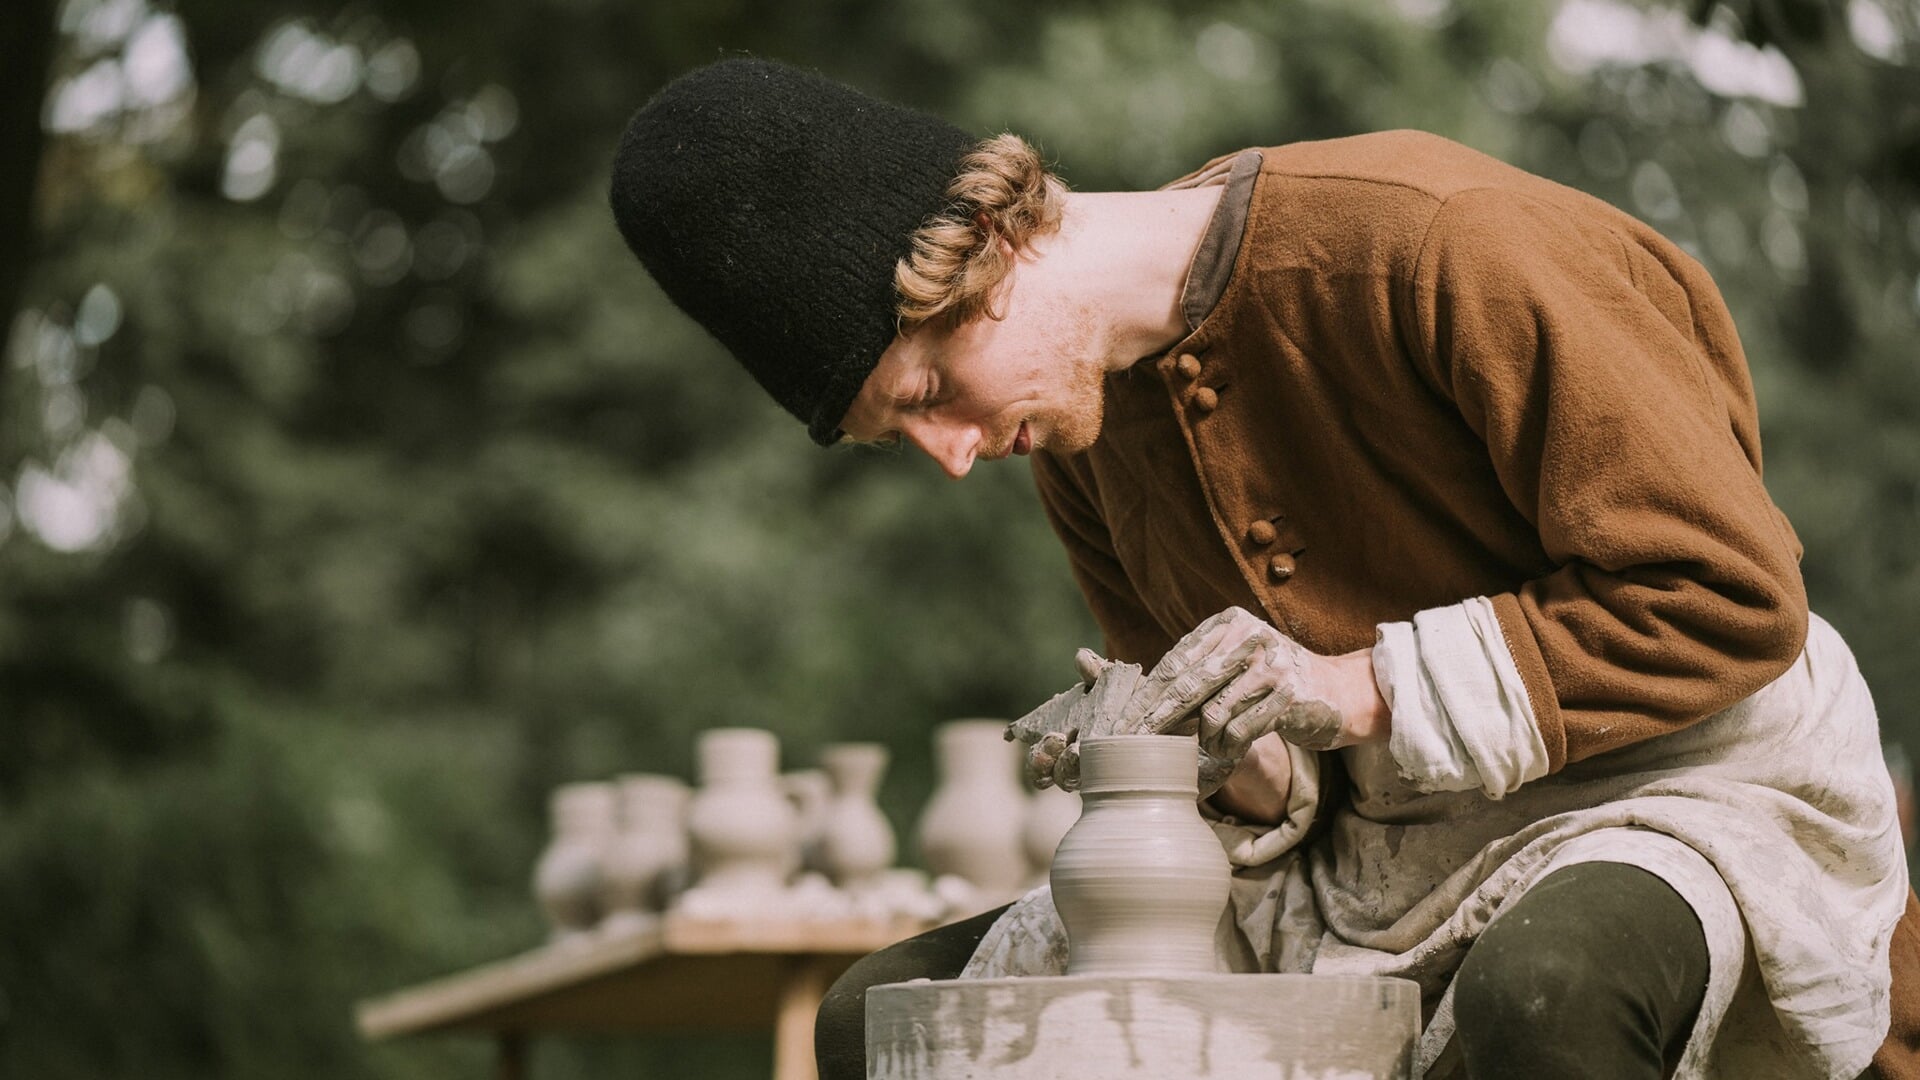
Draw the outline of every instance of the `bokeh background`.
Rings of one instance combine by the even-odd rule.
[[[555,783],[642,769],[688,774],[693,733],[719,723],[775,728],[797,762],[830,738],[881,738],[896,752],[883,803],[904,832],[929,788],[928,726],[944,718],[1017,715],[1071,681],[1072,648],[1098,641],[1017,463],[949,483],[918,456],[817,450],[703,334],[667,305],[622,247],[605,206],[605,168],[626,115],[673,74],[737,50],[782,57],[987,132],[1024,132],[1082,189],[1154,187],[1231,148],[1397,127],[1431,129],[1615,202],[1666,231],[1714,271],[1741,325],[1762,399],[1769,487],[1800,529],[1812,601],[1858,651],[1895,749],[1920,737],[1920,336],[1920,5],[1911,0],[1200,0],[1179,4],[1029,0],[8,0],[0,15],[0,793],[0,1075],[25,1079],[485,1076],[489,1047],[457,1038],[367,1047],[351,1030],[352,1000],[512,953],[543,937],[527,883]],[[765,1039],[537,1043],[540,1076],[764,1076]]]

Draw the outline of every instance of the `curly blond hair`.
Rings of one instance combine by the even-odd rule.
[[[958,326],[982,314],[998,319],[991,306],[992,295],[1013,267],[1015,258],[1036,238],[1059,230],[1066,186],[1048,170],[1037,150],[1017,135],[1001,134],[979,142],[962,160],[959,173],[947,189],[948,207],[925,223],[912,235],[910,254],[896,263],[894,279],[898,298],[897,311],[902,333],[929,322]]]

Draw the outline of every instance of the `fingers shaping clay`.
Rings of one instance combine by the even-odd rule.
[[[1007,726],[1005,737],[1028,746],[1027,774],[1038,788],[1056,784],[1069,791],[1078,789],[1081,782],[1079,757],[1083,740],[1093,736],[1144,734],[1154,735],[1195,730],[1197,725],[1191,712],[1157,721],[1148,714],[1163,701],[1162,688],[1152,683],[1138,665],[1107,660],[1083,648],[1075,659],[1080,672],[1093,678],[1059,694]],[[1231,758],[1219,757],[1196,745],[1200,796],[1210,795],[1223,784],[1237,762]]]

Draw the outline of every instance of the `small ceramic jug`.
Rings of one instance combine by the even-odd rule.
[[[592,929],[600,918],[603,859],[617,832],[616,788],[604,782],[567,783],[555,789],[549,802],[554,836],[536,864],[533,887],[537,899],[553,927],[553,938],[560,940]]]
[[[676,778],[650,774],[631,774],[618,778],[622,827],[605,854],[601,895],[609,930],[645,925],[665,908],[670,890],[690,859],[685,820],[689,793],[685,784]]]
[[[1022,832],[1023,846],[1037,883],[1046,882],[1059,842],[1078,820],[1082,812],[1082,803],[1078,794],[1064,791],[1055,786],[1036,791],[1032,796]]]
[[[1217,959],[1214,934],[1228,900],[1231,867],[1220,844],[1197,810],[1198,751],[1195,736],[1125,735],[1081,739],[1081,790],[1084,812],[1058,846],[1050,876],[1053,901],[1069,937],[1069,975],[1206,973],[1225,970]]]
[[[805,872],[828,874],[822,847],[822,836],[833,795],[832,781],[823,769],[803,769],[785,772],[781,778],[781,787],[796,810],[796,827],[802,868]]]
[[[755,894],[770,897],[779,892],[799,863],[797,813],[782,786],[778,770],[779,744],[772,732],[743,728],[712,729],[700,735],[697,750],[702,785],[689,807],[688,825],[697,871],[697,886],[706,893]]]
[[[886,747],[877,743],[845,743],[827,746],[821,753],[822,765],[832,782],[833,792],[824,820],[820,842],[821,861],[836,886],[846,889],[875,887],[896,856],[896,841],[893,828],[877,805],[876,796],[889,757]]]
[[[1004,739],[1006,723],[995,720],[958,720],[941,725],[934,734],[940,780],[919,821],[917,832],[921,854],[933,875],[957,875],[988,895],[1011,896],[1019,891],[1028,877],[1029,864],[1021,842],[1028,800],[1018,781],[1019,746]]]

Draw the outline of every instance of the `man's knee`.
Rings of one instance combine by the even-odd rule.
[[[1690,907],[1663,880],[1639,868],[1615,863],[1592,863],[1566,868],[1543,879],[1487,930],[1471,948],[1453,983],[1456,1032],[1472,1075],[1527,1075],[1551,1066],[1556,1055],[1567,1054],[1613,1070],[1612,1075],[1660,1075],[1663,1064],[1682,1048],[1705,990],[1709,964],[1704,934]]]
[[[1591,960],[1565,940],[1548,936],[1487,934],[1473,946],[1454,981],[1454,1008],[1457,1025],[1464,1030],[1487,1031],[1540,1030],[1543,1025],[1548,1026],[1574,1002],[1581,1000],[1581,992],[1592,979]]]

